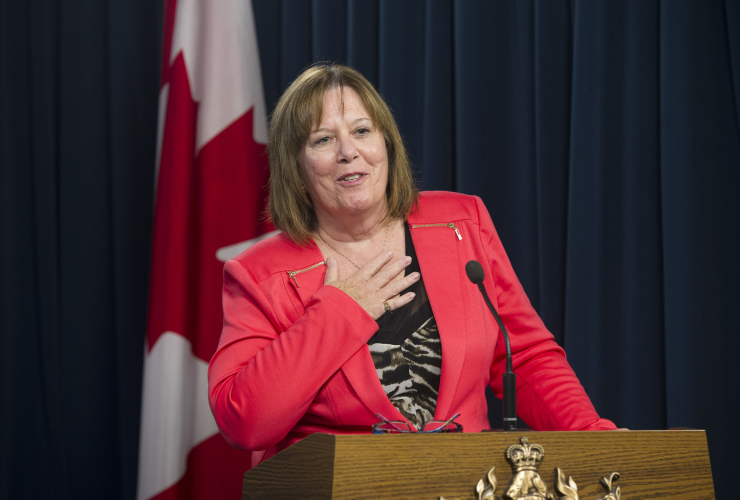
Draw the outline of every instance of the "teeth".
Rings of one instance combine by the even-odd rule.
[[[357,179],[360,178],[361,174],[357,174],[353,175],[344,177],[344,179],[342,180],[348,181],[352,181]]]

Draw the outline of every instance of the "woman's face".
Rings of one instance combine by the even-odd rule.
[[[343,94],[338,87],[325,91],[321,123],[310,134],[299,160],[301,176],[312,199],[318,217],[328,216],[340,219],[349,215],[365,214],[369,216],[378,213],[381,217],[385,214],[386,202],[386,188],[388,180],[388,166],[387,153],[383,134],[373,123],[358,94],[349,87],[344,88]]]

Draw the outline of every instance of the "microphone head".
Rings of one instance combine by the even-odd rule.
[[[467,276],[472,283],[477,284],[482,283],[485,277],[484,271],[481,265],[477,260],[471,260],[466,264],[465,268]]]

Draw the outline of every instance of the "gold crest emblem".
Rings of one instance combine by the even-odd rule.
[[[548,489],[538,472],[539,465],[544,457],[544,448],[538,444],[529,444],[527,437],[520,437],[520,444],[510,445],[505,453],[507,459],[511,464],[513,475],[504,493],[504,499],[541,500],[554,500],[554,496]]]
[[[513,474],[503,494],[503,500],[556,500],[556,498],[539,474],[538,469],[545,455],[544,448],[538,444],[530,444],[527,437],[521,437],[519,444],[510,445],[505,451],[505,455],[511,466]],[[570,476],[566,477],[562,469],[556,467],[555,490],[559,495],[557,500],[580,500],[576,483]],[[495,467],[491,467],[484,479],[479,480],[476,486],[476,500],[500,500],[500,496],[496,495],[497,481],[495,474]],[[621,475],[617,472],[612,472],[606,477],[601,478],[601,483],[607,493],[595,500],[621,500],[621,494],[620,487],[613,484]],[[439,500],[446,500],[442,496]]]

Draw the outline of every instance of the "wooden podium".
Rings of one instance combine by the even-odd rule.
[[[556,475],[555,468],[561,468],[565,478],[573,477],[580,500],[604,498],[608,491],[599,481],[614,471],[620,474],[612,486],[619,486],[623,500],[654,498],[687,499],[714,499],[714,492],[705,432],[701,430],[672,430],[668,431],[539,432],[529,431],[458,434],[350,435],[313,434],[245,473],[242,499],[413,499],[436,500],[440,498],[477,499],[476,485],[494,465],[497,482],[495,493],[500,499],[514,473],[504,454],[508,447],[520,443],[520,437],[526,437],[530,446],[538,443],[545,451],[537,471],[556,500],[561,497],[555,487]]]

